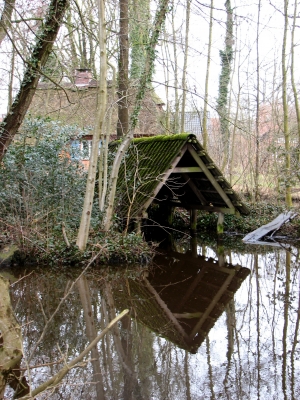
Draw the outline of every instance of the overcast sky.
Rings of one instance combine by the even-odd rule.
[[[234,83],[236,88],[239,75],[242,92],[254,94],[256,83],[256,53],[257,1],[250,2],[246,0],[236,0],[231,2],[236,15],[234,31],[236,36],[235,44],[236,56]],[[193,97],[189,96],[187,108],[192,109],[195,105],[199,108],[203,108],[203,99],[207,58],[209,11],[210,2],[198,2],[193,0],[190,25],[188,69],[187,82]],[[274,78],[280,82],[281,66],[281,51],[284,19],[282,14],[283,6],[283,0],[262,0],[261,4],[259,38],[260,70],[261,80],[265,80],[269,93],[272,87]],[[209,89],[210,96],[209,102],[213,110],[218,92],[220,65],[219,51],[223,49],[225,29],[226,14],[224,5],[225,1],[215,0],[213,35]],[[6,44],[2,44],[1,51],[0,88],[0,113],[5,114],[7,107],[7,73],[10,61],[9,50]],[[164,85],[165,79],[162,66],[164,62],[160,47],[154,80],[163,84],[156,86],[156,91],[165,102],[166,94]],[[177,4],[176,28],[181,35],[183,41],[185,33],[185,7]],[[178,62],[181,69],[183,64],[183,55],[182,48],[178,47]],[[172,69],[169,65],[170,77],[169,85],[173,86],[174,82],[172,78]],[[18,80],[22,77],[17,75],[13,86],[17,88]],[[299,43],[299,27],[296,33],[296,43]],[[290,3],[290,14],[293,15],[293,3]],[[288,38],[288,52],[291,46]],[[167,28],[170,28],[170,23],[166,22]],[[299,56],[299,50],[296,46],[296,50]],[[169,96],[172,96],[172,91],[169,91]],[[170,21],[170,14],[167,20]]]

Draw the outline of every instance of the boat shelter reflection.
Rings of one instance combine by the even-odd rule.
[[[126,279],[126,282],[122,282],[113,289],[116,305],[122,308],[127,307],[131,309],[131,315],[156,333],[180,347],[192,353],[196,352],[223,311],[250,272],[248,268],[223,262],[219,263],[219,260],[198,255],[197,258],[189,255],[175,252],[162,253],[155,258],[156,267],[151,271],[146,273],[141,279]]]

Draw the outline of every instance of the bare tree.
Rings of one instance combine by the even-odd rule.
[[[7,31],[9,28],[11,24],[11,20],[12,14],[15,4],[15,0],[5,0],[4,2],[4,6],[0,20],[0,46],[7,34]]]
[[[127,134],[129,125],[128,97],[128,79],[129,57],[129,52],[128,31],[129,27],[128,16],[128,0],[120,0],[119,4],[120,10],[120,21],[119,44],[119,56],[118,65],[119,69],[118,88],[118,95],[119,99],[118,104],[118,114],[117,133],[117,137],[119,138]]]
[[[26,61],[27,66],[24,75],[19,91],[8,113],[0,125],[0,161],[2,160],[10,144],[22,123],[36,90],[37,85],[41,74],[41,70],[45,65],[52,48],[60,27],[66,10],[69,4],[69,0],[52,0],[48,9],[44,24],[37,36],[35,45],[33,48],[30,59]]]
[[[208,91],[209,75],[210,71],[211,53],[212,42],[213,14],[214,4],[213,0],[211,0],[210,9],[209,35],[208,47],[207,56],[207,62],[206,73],[205,84],[204,101],[203,114],[202,127],[203,131],[202,134],[203,142],[203,146],[206,150],[207,149],[208,145],[208,135],[207,124],[208,102]]]
[[[144,67],[144,72],[140,78],[135,99],[134,108],[130,120],[130,128],[128,133],[119,147],[113,163],[110,179],[110,185],[108,189],[107,207],[104,218],[103,225],[105,231],[109,230],[111,226],[113,213],[116,188],[119,170],[123,157],[127,150],[133,138],[135,128],[138,122],[138,119],[147,86],[150,82],[153,74],[155,57],[155,50],[161,30],[163,24],[168,10],[168,0],[160,0],[155,17],[151,35],[149,39],[149,43],[146,49],[147,50],[147,54]]]
[[[98,0],[99,24],[100,65],[100,78],[97,96],[97,115],[94,129],[90,161],[89,165],[86,189],[84,203],[82,213],[81,220],[76,243],[80,250],[84,250],[86,248],[89,232],[91,216],[93,205],[97,169],[98,167],[98,157],[100,138],[104,128],[107,99],[107,83],[106,79],[107,73],[106,38],[105,21],[105,6],[103,0]]]
[[[219,115],[220,123],[220,127],[223,144],[223,161],[222,165],[224,169],[228,159],[229,130],[228,107],[228,86],[230,81],[231,71],[231,65],[233,57],[233,11],[231,5],[231,0],[226,0],[225,5],[227,18],[226,23],[225,48],[220,51],[221,65],[221,71],[219,81],[219,92],[217,102],[217,110]]]
[[[282,48],[282,93],[283,115],[283,128],[285,148],[285,196],[286,204],[288,207],[292,206],[291,187],[291,182],[290,184],[291,176],[291,166],[290,143],[290,137],[289,124],[288,113],[287,90],[287,71],[286,60],[287,56],[286,51],[287,42],[288,24],[288,0],[284,0],[284,30]]]

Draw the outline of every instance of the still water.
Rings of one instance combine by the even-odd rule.
[[[34,388],[46,381],[66,364],[79,355],[109,322],[124,309],[130,309],[130,316],[125,317],[99,342],[97,347],[58,384],[35,398],[42,399],[174,400],[229,399],[300,399],[300,355],[299,336],[300,284],[299,251],[292,246],[287,250],[281,248],[247,246],[241,253],[227,248],[223,254],[218,253],[216,247],[193,242],[193,245],[178,243],[175,250],[166,252],[162,250],[150,267],[112,267],[96,270],[91,268],[81,275],[81,271],[58,268],[33,268],[25,270],[14,267],[4,272],[10,274],[12,303],[19,323],[22,327],[24,354],[22,365],[27,384]],[[8,387],[3,398],[13,399],[13,391]]]

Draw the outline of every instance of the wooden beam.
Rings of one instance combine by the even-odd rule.
[[[195,209],[191,209],[190,212],[190,228],[193,233],[195,233],[197,229],[197,210]]]
[[[184,145],[180,152],[173,161],[169,169],[163,175],[163,177],[154,190],[151,197],[149,197],[142,207],[140,214],[143,214],[147,209],[150,205],[162,187],[164,185],[176,166],[179,161],[183,156],[187,150],[187,145]]]
[[[191,173],[202,172],[201,168],[199,167],[175,167],[172,172],[173,173]]]
[[[221,212],[218,213],[217,229],[217,233],[218,235],[222,235],[224,232],[224,214]]]
[[[235,275],[236,271],[235,269],[229,269],[228,267],[227,271],[228,275],[224,282],[217,293],[216,294],[202,316],[198,322],[194,327],[190,336],[191,341],[201,328],[203,324],[213,309],[217,304],[221,297],[224,293],[228,287]]]
[[[223,189],[224,193],[228,194],[232,194],[234,193],[233,189]],[[217,193],[217,191],[215,190],[207,190],[203,189],[205,190],[201,190],[201,192],[206,193]]]
[[[188,209],[194,209],[201,210],[209,212],[214,212],[226,214],[235,215],[239,216],[241,214],[236,209],[221,207],[205,205],[195,204],[189,204],[189,205],[182,203],[179,200],[178,202],[172,201],[173,202],[169,202],[175,207],[182,207]]]
[[[135,222],[135,228],[137,235],[141,235],[141,228],[142,222],[141,218],[136,218],[134,222]]]
[[[145,277],[142,282],[143,282],[148,289],[149,291],[154,297],[157,302],[161,308],[165,313],[169,319],[174,325],[177,329],[180,334],[182,335],[185,340],[188,340],[189,338],[188,334],[185,332],[183,328],[173,314],[169,309],[167,305],[162,299],[155,289]]]
[[[200,271],[189,286],[186,292],[182,298],[181,299],[177,307],[177,311],[180,313],[185,305],[192,295],[197,286],[202,279],[204,275],[207,271],[207,267],[203,266]]]
[[[231,201],[217,181],[206,166],[205,164],[197,154],[197,153],[191,145],[189,145],[188,148],[189,152],[208,178],[213,186],[224,201],[229,208],[235,208],[232,203]]]
[[[203,205],[208,205],[208,202],[202,194],[201,192],[190,178],[187,174],[182,174],[182,176],[183,178],[193,191]]]

